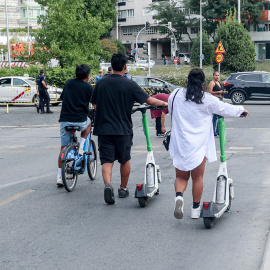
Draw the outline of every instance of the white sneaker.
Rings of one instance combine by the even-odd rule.
[[[175,204],[174,217],[177,219],[182,219],[183,215],[183,206],[184,204],[183,197],[179,196],[178,195],[175,199]]]
[[[191,208],[191,217],[192,219],[196,219],[200,218],[201,208],[201,204],[199,207],[194,209],[195,208]]]
[[[84,153],[84,152],[83,148],[79,147],[79,152],[78,152],[80,156],[81,154],[81,157]]]
[[[62,187],[63,185],[62,177],[58,175],[57,176],[57,186]]]

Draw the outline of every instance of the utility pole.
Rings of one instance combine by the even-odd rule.
[[[238,21],[240,25],[241,21],[240,14],[241,13],[240,2],[240,0],[238,0]]]
[[[29,25],[29,13],[28,0],[27,1],[27,22],[28,36],[28,53],[30,57],[31,53],[31,48],[30,50],[31,46],[30,40]]]
[[[7,0],[5,0],[5,10],[6,20],[7,36],[7,43],[8,53],[9,69],[11,69],[11,65],[10,52],[10,47],[9,36],[9,32],[8,17],[7,2]]]
[[[201,0],[200,1],[200,67],[202,70],[202,59],[203,61],[202,56],[202,5]]]

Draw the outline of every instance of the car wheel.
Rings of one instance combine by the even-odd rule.
[[[235,91],[231,96],[231,102],[232,100],[233,104],[238,104],[236,105],[242,104],[244,103],[246,99],[245,94],[241,91]]]

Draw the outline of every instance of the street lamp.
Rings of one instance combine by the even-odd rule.
[[[240,0],[238,0],[238,19],[239,25],[241,23],[240,14],[241,13],[240,6]]]
[[[202,62],[203,58],[202,51],[202,5],[201,0],[200,1],[200,67],[202,70]]]

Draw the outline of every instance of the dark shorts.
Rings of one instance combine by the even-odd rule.
[[[132,140],[134,135],[130,134],[132,135],[99,135],[98,137],[98,141],[99,153],[101,164],[102,165],[105,163],[112,163],[116,160],[118,160],[118,162],[122,164],[130,160],[131,158],[130,154],[131,148],[133,144]]]

